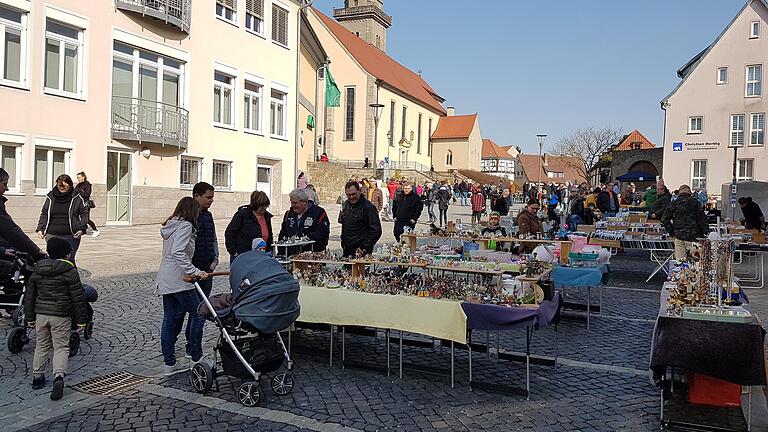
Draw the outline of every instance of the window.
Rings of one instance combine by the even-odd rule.
[[[244,130],[260,133],[263,133],[262,128],[262,86],[257,84],[246,81],[245,83],[244,100]]]
[[[420,113],[418,114],[417,129],[417,154],[421,154],[422,134],[422,114]]]
[[[233,114],[235,101],[234,95],[235,83],[235,78],[220,72],[214,71],[213,108],[213,118],[214,124],[231,127],[235,126],[234,118]]]
[[[431,117],[428,122],[428,141],[427,154],[428,156],[432,156],[432,147],[431,136],[433,131],[432,130],[432,123],[433,121]]]
[[[691,188],[694,190],[699,189],[706,190],[707,182],[707,160],[692,160],[692,167]]]
[[[201,172],[202,159],[187,157],[182,156],[180,162],[181,162],[180,169],[180,188],[192,188],[194,185],[202,180]]]
[[[744,142],[744,122],[745,118],[744,114],[737,114],[735,115],[731,115],[731,127],[730,146],[743,146]]]
[[[754,178],[754,159],[739,159],[737,162],[737,181],[752,181]]]
[[[759,38],[760,34],[760,22],[758,21],[752,21],[750,25],[750,39],[752,39]]]
[[[6,82],[19,85],[26,85],[26,25],[27,15],[1,6],[0,7],[0,82]]]
[[[237,22],[237,15],[236,11],[237,7],[237,0],[216,0],[216,15],[221,18],[228,21],[235,23]]]
[[[746,97],[754,97],[761,96],[762,67],[761,65],[751,65],[747,66],[746,87]]]
[[[83,64],[82,60],[83,36],[83,31],[57,22],[49,19],[46,23],[45,66],[44,86],[46,90],[67,95],[81,96],[82,90],[82,78]]]
[[[287,118],[286,103],[287,95],[279,91],[273,89],[271,92],[270,113],[270,133],[273,137],[286,138],[286,124]]]
[[[765,143],[764,137],[765,113],[754,113],[750,115],[750,146],[763,146]]]
[[[699,116],[695,116],[693,117],[689,117],[689,121],[688,134],[698,134],[702,133],[703,129],[703,117]]]
[[[631,142],[630,145],[630,149],[634,150],[638,150],[642,148],[642,142]]]
[[[273,4],[272,7],[272,40],[278,44],[287,47],[288,45],[288,10]]]
[[[214,160],[213,165],[212,184],[216,189],[221,190],[231,190],[231,169],[232,163],[224,161],[218,161]]]
[[[402,114],[401,135],[401,139],[404,140],[406,139],[407,115],[407,107],[403,105]]]
[[[156,130],[164,125],[173,129],[178,123],[178,109],[182,104],[182,95],[184,72],[184,64],[180,61],[137,48],[115,41],[113,45],[112,96],[112,127],[132,130],[134,122],[138,122],[140,127],[149,130]]]
[[[57,150],[41,148],[35,148],[34,173],[34,178],[35,188],[37,193],[43,193],[48,191],[53,188],[55,180],[59,175],[68,173],[69,163],[69,152],[66,150]]]
[[[246,7],[245,26],[247,30],[263,36],[264,3],[264,0],[246,0]]]
[[[21,171],[20,161],[21,153],[21,147],[17,145],[1,142],[0,143],[0,168],[3,168],[9,175],[7,186],[11,191],[20,192],[21,181],[20,177]]]
[[[727,84],[728,80],[728,68],[726,67],[719,67],[717,70],[717,84]]]
[[[452,151],[450,150],[448,150],[446,156],[446,165],[450,166],[451,165],[452,165],[453,158]]]
[[[355,87],[345,87],[345,117],[344,140],[354,140],[354,132],[355,110]]]
[[[394,146],[394,132],[395,114],[395,110],[396,106],[394,101],[391,101],[390,108],[390,122],[389,126],[388,139],[390,147]]]

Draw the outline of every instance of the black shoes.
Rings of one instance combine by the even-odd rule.
[[[44,375],[33,376],[32,387],[33,390],[37,390],[42,389],[45,385],[46,380]]]
[[[63,394],[64,384],[63,377],[57,376],[54,380],[53,387],[50,398],[52,400],[58,400],[62,398]]]

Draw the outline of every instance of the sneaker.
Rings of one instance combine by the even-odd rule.
[[[166,376],[170,376],[186,371],[187,369],[188,368],[184,367],[177,362],[173,365],[163,365],[163,375]]]
[[[46,380],[44,375],[33,376],[32,387],[33,390],[38,390],[43,388],[45,384]]]
[[[213,361],[208,359],[204,356],[200,357],[197,361],[194,361],[194,360],[190,362],[190,369],[196,365],[197,364],[203,364],[207,365],[210,369],[213,369],[215,365]]]
[[[98,230],[94,230],[92,234],[92,238],[96,238],[100,236],[101,234],[102,233]]]
[[[62,398],[63,394],[64,384],[63,377],[58,376],[54,379],[53,388],[50,397],[51,400],[58,400]]]
[[[187,359],[191,360],[192,358],[191,354],[187,353],[185,353],[184,357]]]

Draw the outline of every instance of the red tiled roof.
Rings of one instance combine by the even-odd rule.
[[[506,149],[497,145],[493,140],[489,139],[482,139],[482,150],[481,157],[491,159],[513,159],[509,154]]]
[[[477,114],[472,114],[470,115],[448,116],[444,116],[439,119],[438,124],[432,136],[432,140],[439,139],[456,139],[469,138],[474,128],[477,118]]]
[[[655,145],[651,142],[637,129],[624,136],[619,142],[612,150],[617,151],[633,150],[635,148],[632,147],[633,143],[640,143],[640,149],[646,149],[655,148]]]
[[[538,155],[530,155],[520,154],[518,158],[529,182],[536,182],[540,178],[542,182],[551,182],[560,183],[568,181],[579,183],[586,180],[576,167],[580,165],[583,166],[583,162],[578,158],[574,157],[558,156],[547,154],[541,157],[541,163]],[[547,172],[561,172],[565,175],[562,177],[548,177]],[[543,164],[546,158],[546,165]]]
[[[445,116],[446,111],[442,104],[444,100],[437,93],[422,77],[400,64],[380,50],[368,43],[345,28],[337,22],[316,9],[312,8],[314,12],[324,24],[346,49],[366,71],[388,85],[412,97]]]

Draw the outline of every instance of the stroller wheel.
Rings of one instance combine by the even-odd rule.
[[[26,329],[19,327],[15,327],[10,329],[7,336],[7,347],[9,351],[14,354],[21,352],[23,348],[29,341],[27,334]]]
[[[80,345],[80,337],[78,331],[73,331],[70,333],[69,346],[69,358],[73,357],[79,353]]]
[[[238,387],[237,395],[239,400],[244,406],[251,407],[257,405],[260,399],[261,395],[259,384],[255,382],[249,381],[251,382],[245,382]]]
[[[24,327],[25,316],[24,312],[24,308],[23,306],[19,306],[13,311],[12,316],[12,322],[15,327]]]
[[[293,390],[294,386],[294,380],[292,376],[286,373],[281,373],[272,378],[272,388],[275,394],[282,396],[289,394]]]
[[[203,362],[194,365],[190,374],[190,384],[197,392],[202,394],[207,392],[211,389],[214,379],[212,370],[208,365]]]
[[[87,323],[84,329],[83,334],[85,340],[89,340],[92,336],[93,330],[93,322],[88,322],[90,323]]]

